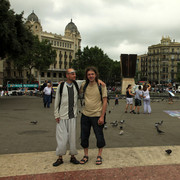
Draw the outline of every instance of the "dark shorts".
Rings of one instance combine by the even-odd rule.
[[[135,106],[141,106],[141,100],[137,99],[135,99]]]
[[[104,125],[98,125],[98,123],[99,117],[88,117],[83,114],[82,113],[81,120],[81,146],[84,148],[88,148],[89,146],[89,139],[91,128],[92,125],[97,141],[97,147],[99,148],[103,148],[105,145],[105,141],[104,137],[103,130]]]

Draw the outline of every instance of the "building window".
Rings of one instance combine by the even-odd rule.
[[[62,73],[59,73],[59,78],[62,78]]]
[[[53,77],[56,77],[56,73],[53,73]]]
[[[71,49],[71,45],[70,43],[70,47]]]
[[[44,72],[41,72],[41,77],[44,77],[45,73],[44,75]]]
[[[54,41],[54,46],[56,46],[56,41]]]
[[[59,41],[57,41],[57,46],[59,46]]]
[[[63,48],[64,46],[64,41],[62,44]]]
[[[60,45],[61,47],[61,43],[60,41]]]
[[[14,77],[16,77],[16,72],[14,70]]]
[[[51,76],[50,72],[47,72],[47,77],[51,77]]]
[[[66,44],[65,42],[65,46],[66,48]]]

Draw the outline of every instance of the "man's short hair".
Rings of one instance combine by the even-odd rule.
[[[75,73],[75,70],[72,68],[68,68],[66,71],[66,74],[73,73]],[[71,69],[73,71],[69,72],[70,69]]]

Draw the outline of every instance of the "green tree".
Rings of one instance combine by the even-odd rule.
[[[26,53],[27,48],[32,42],[31,43],[33,34],[25,27],[23,20],[23,12],[20,14],[15,14],[13,10],[10,9],[10,4],[8,0],[0,0],[0,58],[2,59],[8,56],[9,57],[13,57],[10,59],[16,58],[20,55],[24,53]]]
[[[97,47],[97,46],[89,48],[88,46],[84,48],[83,51],[79,50],[76,54],[76,56],[75,60],[73,60],[72,66],[77,72],[77,78],[80,79],[84,79],[85,71],[85,69],[89,66],[94,66],[98,69],[100,77],[100,79],[101,79],[106,82],[110,81],[110,80],[112,76],[112,70],[114,66],[114,61],[107,56],[108,55],[104,54],[103,50]],[[119,66],[119,72],[120,70],[120,64]]]
[[[26,54],[23,54],[13,60],[16,66],[19,70],[22,70],[24,68],[28,69],[29,71],[28,75],[30,83],[33,79],[32,72],[33,67],[34,68],[40,71],[47,70],[51,64],[55,63],[56,62],[55,57],[56,59],[56,51],[52,49],[51,44],[46,40],[42,40],[44,41],[40,42],[37,36],[33,36],[32,40],[33,38],[32,44],[29,44],[29,46],[26,51]]]
[[[109,82],[110,85],[115,85],[115,82],[120,82],[121,78],[121,73],[120,62],[116,60],[117,61],[113,61],[112,63],[111,74],[111,78]]]

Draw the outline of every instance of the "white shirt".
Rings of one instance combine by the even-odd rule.
[[[145,96],[144,100],[145,99],[149,99],[150,97],[148,88],[146,91],[143,91],[143,96]]]
[[[45,94],[46,95],[51,95],[51,87],[47,87],[49,86],[45,87],[43,91]]]
[[[59,111],[60,94],[60,84],[59,84],[57,89],[56,92],[54,108],[54,113],[55,119],[60,117],[60,119],[69,119],[68,114],[69,106],[68,91],[67,86],[70,87],[74,86],[73,87],[74,93],[74,115],[76,118],[77,114],[77,107],[78,93],[74,84],[73,83],[70,85],[65,82],[64,85],[62,93],[60,109]]]

